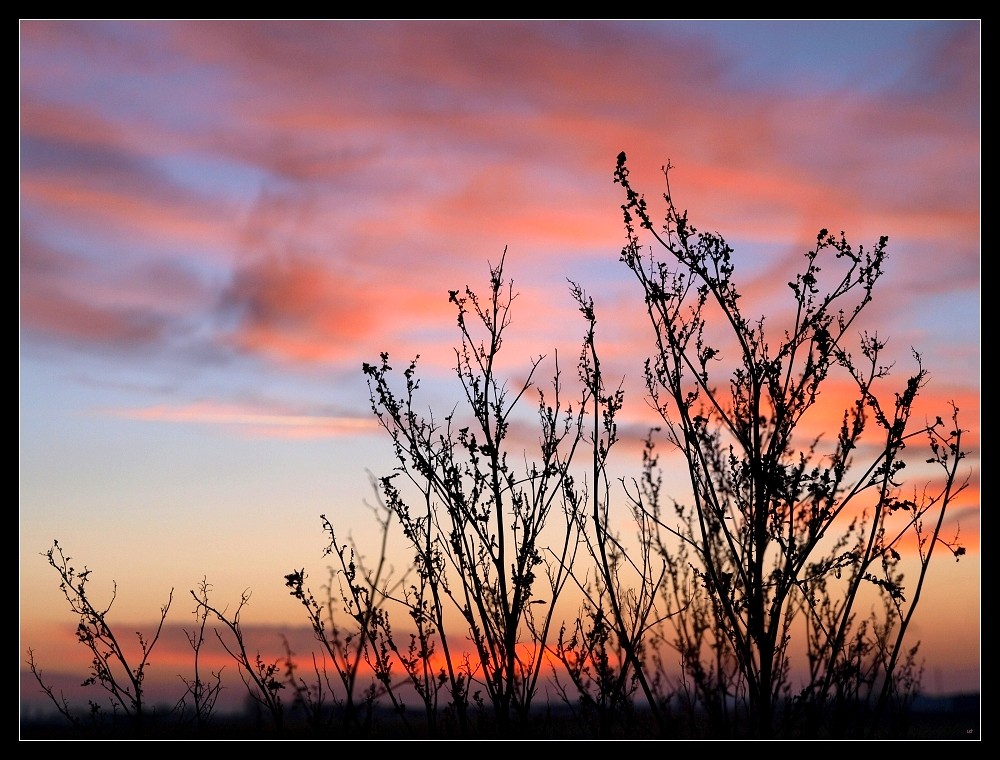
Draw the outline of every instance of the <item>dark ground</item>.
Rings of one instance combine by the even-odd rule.
[[[287,729],[282,736],[276,733],[271,722],[260,717],[233,715],[214,715],[209,726],[199,731],[192,726],[183,726],[172,720],[147,727],[139,738],[158,741],[199,740],[229,741],[242,740],[341,740],[355,738],[368,741],[418,740],[426,737],[406,731],[391,715],[380,717],[362,736],[352,737],[337,733],[329,728],[319,731],[289,717]],[[916,701],[906,723],[906,728],[894,736],[885,736],[885,740],[923,740],[956,741],[981,739],[981,702],[979,693],[944,697],[920,698]],[[21,720],[19,738],[23,741],[94,740],[126,740],[138,738],[122,730],[74,727],[65,717],[54,713],[48,719]],[[552,716],[537,724],[530,734],[519,738],[537,741],[596,741],[594,737],[583,733],[578,722],[566,716]],[[713,740],[712,736],[698,735],[678,724],[676,738],[682,740]],[[612,740],[646,740],[651,737],[639,728],[633,733],[618,731]],[[473,734],[473,739],[491,740],[490,730]],[[454,733],[446,738],[459,739],[458,733]]]

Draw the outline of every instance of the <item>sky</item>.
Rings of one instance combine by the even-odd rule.
[[[651,421],[641,382],[642,361],[652,350],[638,285],[621,262],[623,189],[612,181],[617,154],[626,151],[632,180],[656,208],[668,160],[672,193],[698,228],[720,232],[737,252],[736,276],[755,310],[780,316],[789,307],[787,286],[821,227],[868,247],[888,235],[889,263],[865,318],[888,342],[900,381],[913,369],[911,347],[919,351],[932,380],[922,397],[939,414],[953,400],[961,410],[970,486],[948,519],[969,552],[958,564],[946,555],[933,567],[914,631],[926,655],[925,688],[942,693],[980,688],[979,462],[981,370],[981,26],[979,21],[780,22],[638,21],[157,22],[20,21],[19,373],[20,669],[30,647],[46,673],[72,684],[88,665],[72,636],[76,622],[43,555],[55,540],[92,573],[93,593],[114,599],[114,619],[149,629],[173,588],[173,639],[163,646],[163,672],[186,658],[177,629],[193,620],[190,590],[206,579],[222,606],[253,590],[242,619],[260,631],[301,629],[306,622],[282,577],[301,567],[322,578],[326,564],[322,514],[365,547],[375,540],[370,477],[392,471],[392,444],[373,419],[362,366],[386,352],[401,364],[418,355],[427,408],[449,410],[458,399],[452,368],[456,326],[448,290],[486,290],[490,267],[502,261],[517,293],[504,366],[518,379],[534,356],[577,358],[584,327],[566,281],[578,282],[594,299],[605,367],[627,390],[622,425],[638,432]],[[22,700],[37,697],[37,687],[21,675]]]

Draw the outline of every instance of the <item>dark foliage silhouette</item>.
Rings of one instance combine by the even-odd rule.
[[[373,414],[394,448],[395,470],[372,479],[380,541],[373,561],[323,515],[333,565],[317,593],[304,567],[284,576],[290,595],[304,610],[319,650],[271,659],[253,653],[240,617],[251,597],[246,591],[232,614],[210,602],[207,579],[193,592],[196,627],[187,633],[195,665],[169,721],[147,721],[142,679],[171,603],[164,605],[155,636],[140,639],[138,662],[122,649],[103,608],[90,602],[87,571],[76,572],[56,542],[46,555],[80,624],[78,637],[94,657],[89,684],[101,686],[132,732],[203,735],[220,730],[215,710],[223,671],[205,672],[199,661],[210,640],[228,653],[267,736],[359,737],[846,738],[908,736],[908,712],[922,685],[918,643],[909,634],[933,557],[964,555],[958,535],[945,534],[946,511],[967,485],[958,408],[920,423],[915,404],[929,376],[915,350],[911,375],[893,385],[885,339],[857,328],[884,272],[889,240],[864,248],[822,229],[788,283],[789,317],[750,315],[734,277],[738,256],[720,235],[697,230],[670,193],[670,165],[665,166],[662,222],[632,185],[623,152],[613,174],[623,191],[625,242],[620,259],[637,284],[636,317],[648,321],[651,350],[635,363],[656,416],[630,478],[610,475],[620,441],[617,418],[626,400],[621,382],[608,383],[600,359],[597,308],[581,284],[569,282],[569,297],[583,318],[574,376],[566,378],[558,352],[528,360],[517,381],[503,372],[517,294],[504,272],[505,256],[491,269],[485,297],[468,288],[447,292],[456,315],[455,402],[441,413],[422,401],[417,357],[395,369],[387,353],[363,367]],[[48,686],[30,648],[27,663],[44,693],[79,735],[100,724],[101,704],[82,714]],[[386,559],[391,538],[402,539],[409,553],[409,570],[395,576]],[[682,493],[666,493],[664,468],[682,469],[688,484]],[[850,399],[830,390],[832,378],[850,383]],[[824,398],[842,403],[831,426]]]

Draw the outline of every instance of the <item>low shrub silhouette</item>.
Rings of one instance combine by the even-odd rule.
[[[556,354],[529,360],[524,380],[515,384],[500,371],[504,338],[512,327],[516,292],[504,273],[505,255],[490,269],[488,292],[450,290],[459,334],[454,357],[459,400],[444,413],[422,410],[418,356],[396,371],[387,353],[363,367],[373,413],[394,446],[395,470],[371,480],[382,541],[374,565],[323,516],[333,567],[318,594],[311,589],[305,567],[285,575],[285,586],[303,608],[319,649],[303,661],[287,645],[284,659],[265,659],[249,646],[239,617],[251,598],[246,591],[232,614],[210,602],[207,579],[193,592],[197,627],[188,633],[195,668],[168,724],[202,736],[220,728],[215,713],[222,671],[203,674],[198,661],[210,630],[230,657],[262,722],[257,729],[272,736],[506,738],[520,737],[765,738],[906,736],[906,715],[920,687],[919,645],[908,635],[932,559],[944,551],[957,560],[965,553],[957,537],[943,534],[947,509],[966,486],[958,408],[923,425],[914,419],[914,403],[929,377],[915,351],[913,374],[893,388],[881,337],[852,331],[884,271],[888,239],[865,249],[823,229],[788,284],[794,318],[781,330],[745,314],[734,276],[737,256],[721,236],[697,230],[672,197],[666,165],[663,221],[655,222],[645,198],[632,188],[623,152],[613,175],[625,193],[622,261],[638,282],[637,313],[649,321],[652,353],[640,366],[659,424],[650,430],[634,478],[615,480],[608,473],[625,392],[603,376],[594,302],[579,283],[569,282],[569,293],[583,319],[572,384]],[[143,675],[171,602],[135,664],[125,656],[103,609],[88,599],[87,570],[77,574],[57,543],[47,552],[95,662],[88,683],[101,686],[136,735],[156,731],[144,718]],[[827,379],[845,377],[856,389],[829,441],[804,435]],[[98,702],[85,720],[46,684],[31,649],[30,670],[59,712],[80,732],[99,723]],[[691,488],[684,494],[664,493],[663,449],[679,454]],[[388,540],[396,534],[405,539],[412,561],[407,575],[393,578],[386,561]],[[512,424],[533,403],[537,448],[529,452],[512,438]],[[936,480],[906,488],[901,474],[911,461],[936,468]],[[916,579],[904,581],[901,566],[906,551],[915,552]],[[576,619],[559,620],[560,601],[579,606]],[[545,388],[535,383],[544,366],[552,369]],[[629,536],[611,529],[631,520]]]
[[[56,695],[51,687],[46,685],[32,650],[28,650],[28,665],[37,682],[59,712],[78,729],[109,728],[127,734],[143,735],[147,715],[144,681],[151,654],[159,638],[172,602],[173,591],[162,608],[158,624],[152,637],[135,632],[139,651],[136,657],[127,652],[125,642],[108,621],[108,615],[113,605],[117,591],[116,585],[109,603],[103,606],[94,603],[87,587],[92,571],[85,566],[83,570],[77,570],[58,542],[54,541],[52,546],[44,555],[60,579],[60,588],[73,613],[80,618],[75,632],[78,642],[86,648],[91,658],[90,673],[83,682],[83,686],[97,686],[107,693],[107,705],[90,699],[87,717],[74,713],[65,697]]]
[[[889,370],[881,356],[886,341],[864,333],[853,355],[848,335],[883,273],[888,238],[865,250],[821,229],[801,271],[788,284],[796,306],[793,324],[777,337],[765,330],[765,318],[749,319],[743,312],[734,274],[733,251],[719,235],[698,231],[672,200],[667,164],[664,223],[657,228],[644,198],[631,187],[624,152],[619,156],[614,178],[625,190],[624,218],[627,240],[621,258],[640,284],[656,350],[644,367],[649,397],[664,424],[648,441],[643,478],[629,491],[646,555],[661,558],[660,581],[641,580],[661,600],[670,632],[663,641],[680,653],[682,669],[677,694],[708,716],[711,732],[768,737],[793,733],[866,735],[883,729],[883,716],[903,709],[920,682],[913,649],[904,644],[934,550],[943,549],[958,559],[965,550],[942,532],[947,506],[968,484],[958,478],[963,453],[957,408],[928,424],[913,423],[912,406],[928,375],[915,351],[916,370],[900,389],[885,388]],[[855,383],[858,397],[845,409],[835,441],[809,440],[800,432],[826,381],[837,370]],[[690,500],[666,504],[656,472],[658,439],[682,453],[690,481]],[[940,485],[915,488],[909,496],[898,478],[907,461],[905,449],[922,439],[929,445],[927,463],[939,467]],[[793,628],[803,624],[808,678],[802,685],[791,683]],[[917,546],[918,576],[911,590],[905,589],[899,565],[908,538]],[[626,610],[620,629],[649,614],[642,608],[611,604],[611,614]],[[642,253],[638,231],[649,233],[666,260]],[[869,615],[860,607],[866,591],[881,599]],[[721,327],[730,337],[724,346],[708,343]],[[865,460],[859,449],[863,437],[876,453]],[[728,384],[716,385],[719,365]]]

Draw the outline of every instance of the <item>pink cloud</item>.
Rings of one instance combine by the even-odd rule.
[[[197,402],[180,406],[158,405],[134,409],[113,409],[102,412],[114,416],[151,422],[220,426],[250,437],[309,439],[363,434],[377,430],[377,423],[369,416],[361,417],[338,415],[296,413],[290,410],[258,407],[224,403]]]
[[[613,155],[627,147],[636,171],[649,172],[648,192],[654,198],[663,186],[654,169],[671,155],[678,164],[677,191],[709,229],[717,225],[724,234],[766,240],[786,236],[790,220],[810,238],[817,229],[899,196],[869,197],[862,159],[817,166],[828,175],[818,182],[816,162],[788,160],[782,152],[827,124],[832,107],[846,126],[892,135],[904,124],[923,135],[949,126],[885,107],[887,118],[863,122],[873,103],[842,93],[831,103],[808,97],[736,91],[724,84],[725,56],[689,42],[663,48],[618,26],[513,24],[262,24],[258,23],[168,24],[170,43],[194,58],[224,68],[243,85],[227,89],[227,100],[206,104],[222,119],[224,110],[244,114],[230,131],[208,131],[214,150],[312,188],[286,195],[286,206],[273,208],[286,219],[307,210],[313,220],[297,233],[317,238],[325,227],[361,247],[372,234],[391,239],[385,219],[396,229],[423,229],[442,239],[435,254],[449,258],[466,235],[476,235],[494,249],[501,242],[525,246],[552,243],[566,247],[620,243],[616,188],[609,182]],[[955,226],[971,229],[976,215],[940,220],[900,208],[898,221],[876,206],[871,224],[954,238]],[[181,234],[190,220],[182,213],[169,230],[161,209],[123,202],[121,219],[148,222],[149,238]],[[670,85],[651,97],[651,79],[636,75],[621,50],[638,45],[656,64]],[[385,88],[361,88],[347,63],[373,47],[380,50],[366,76],[375,77]],[[92,213],[119,204],[117,197],[77,191],[70,201]],[[448,108],[428,106],[436,101],[411,95],[438,90]],[[481,148],[499,143],[507,147],[500,160]],[[273,216],[254,221],[256,228],[283,224]],[[451,178],[435,189],[430,179],[445,170]],[[213,234],[209,226],[190,229],[201,241]],[[931,110],[934,106],[915,99],[904,107]],[[161,132],[150,144],[169,144],[169,133]],[[937,173],[954,162],[950,155],[939,159]],[[357,191],[345,194],[339,183],[348,181]],[[663,132],[636,126],[663,123]],[[553,162],[571,170],[552,173]],[[741,117],[723,118],[720,107]],[[605,202],[592,194],[605,187]],[[472,162],[448,159],[468,154]]]
[[[325,361],[344,354],[375,333],[377,319],[374,300],[362,296],[363,284],[346,275],[341,275],[317,263],[303,260],[285,261],[268,259],[239,272],[224,298],[227,306],[238,312],[239,326],[229,339],[240,350],[276,355],[297,362]]]
[[[22,291],[20,302],[21,327],[59,341],[88,344],[97,347],[135,347],[155,344],[162,340],[166,329],[165,320],[147,312],[102,307],[57,291]]]
[[[21,181],[22,202],[57,217],[63,225],[72,221],[77,231],[86,230],[91,234],[110,237],[119,243],[141,241],[144,246],[162,246],[171,243],[177,251],[195,249],[200,252],[231,243],[230,231],[217,216],[206,214],[204,208],[198,208],[194,198],[180,204],[174,203],[164,204],[161,198],[134,194],[124,187],[116,188],[96,187],[81,178],[57,178],[23,174]]]
[[[186,270],[168,261],[134,262],[116,267],[57,249],[40,242],[29,232],[22,241],[21,260],[20,305],[21,326],[35,337],[67,343],[78,343],[105,348],[129,349],[160,344],[196,309],[207,304],[205,287]]]

